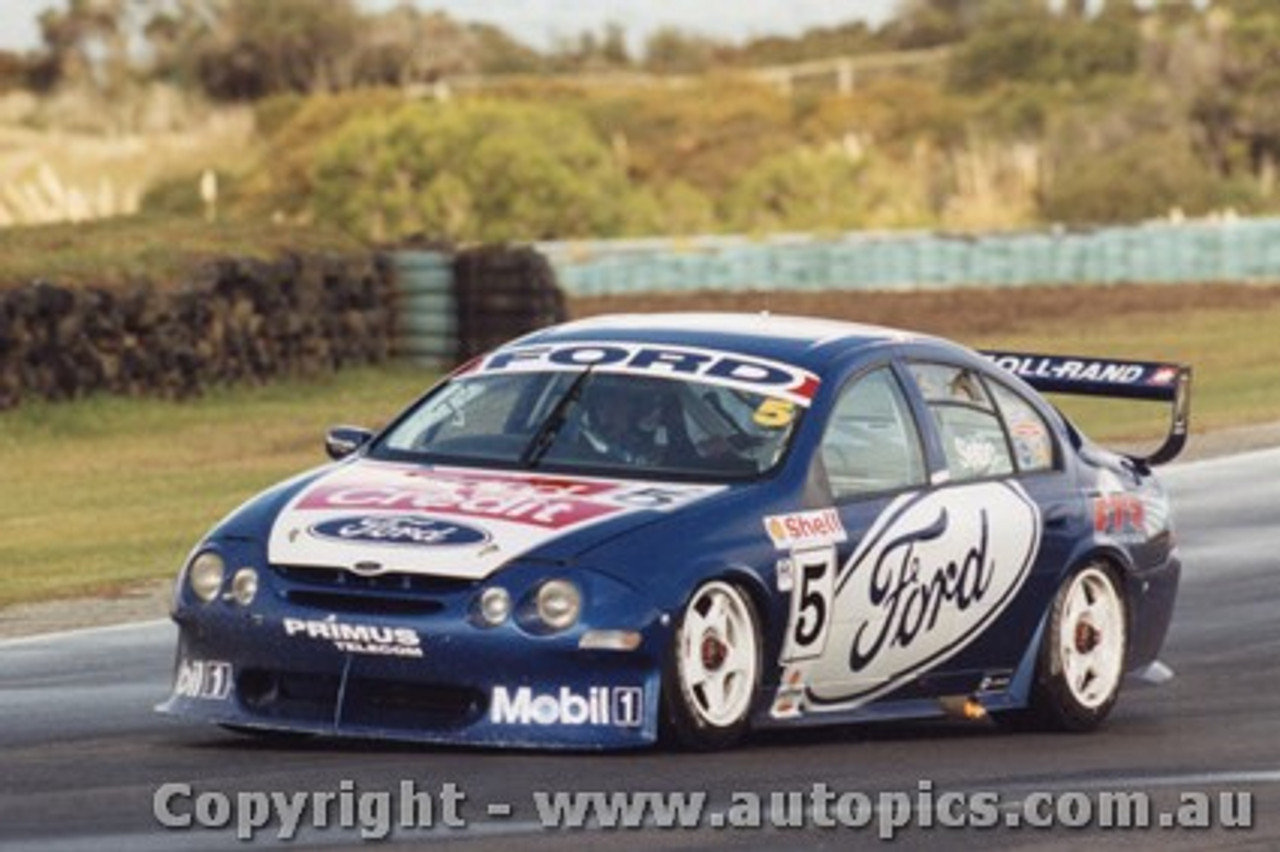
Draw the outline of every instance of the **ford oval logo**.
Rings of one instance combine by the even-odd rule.
[[[358,516],[333,519],[312,526],[309,531],[316,537],[346,542],[424,547],[474,545],[488,542],[490,537],[487,532],[462,524],[424,516]]]

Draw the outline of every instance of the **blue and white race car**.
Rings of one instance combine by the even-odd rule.
[[[458,369],[378,433],[342,426],[327,435],[331,463],[267,490],[224,519],[194,549],[177,582],[172,614],[180,629],[173,692],[160,711],[252,732],[276,731],[466,744],[585,748],[643,747],[665,736],[692,748],[727,747],[749,730],[955,715],[1065,730],[1091,730],[1108,716],[1126,673],[1169,673],[1156,661],[1173,609],[1180,570],[1167,497],[1149,468],[1176,455],[1186,437],[1190,373],[1183,365],[973,351],[933,337],[832,321],[763,315],[657,314],[577,321],[527,335]],[[1091,444],[1036,389],[1162,400],[1173,406],[1171,433],[1151,457],[1120,456]]]

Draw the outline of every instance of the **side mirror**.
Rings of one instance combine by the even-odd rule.
[[[368,443],[373,438],[373,432],[364,428],[348,426],[336,426],[329,429],[325,438],[325,449],[328,456],[335,461],[340,460],[349,456]]]

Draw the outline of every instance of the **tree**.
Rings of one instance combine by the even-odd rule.
[[[960,0],[905,0],[898,14],[885,25],[882,35],[894,48],[906,50],[928,48],[962,41],[973,31],[981,4]]]
[[[478,36],[466,26],[439,12],[425,14],[410,5],[403,4],[367,20],[359,41],[352,49],[355,54],[355,78],[361,85],[388,85],[407,86],[414,83],[433,82],[443,77],[478,73],[480,53]]]
[[[704,72],[710,68],[720,45],[703,37],[686,33],[675,27],[661,27],[650,35],[646,41],[644,65],[651,71],[664,74],[692,74]]]
[[[479,73],[484,75],[527,74],[539,72],[545,68],[545,58],[536,51],[515,39],[496,26],[485,24],[470,24],[469,28],[474,37],[477,55],[476,62]]]
[[[1264,0],[1235,0],[1222,4],[1221,17],[1217,18],[1220,45],[1214,71],[1198,87],[1190,117],[1203,133],[1212,158],[1222,174],[1247,173],[1260,177],[1267,186],[1274,183],[1280,162],[1280,70],[1280,8]]]
[[[355,55],[367,21],[355,9],[354,0],[224,0],[225,7],[220,3],[213,7],[220,12],[208,42],[197,56],[198,75],[205,90],[214,97],[230,100],[256,99],[272,93],[332,91],[349,86],[355,77]]]
[[[1141,37],[1133,19],[1118,15],[1095,20],[1053,16],[1044,8],[1031,8],[992,17],[957,49],[949,64],[948,78],[954,88],[967,92],[989,89],[1003,83],[1061,83],[1080,84],[1104,75],[1132,75],[1138,71]]]
[[[45,48],[45,65],[41,77],[48,88],[64,83],[90,85],[109,92],[117,92],[128,77],[130,66],[128,42],[132,15],[148,6],[147,0],[71,0],[66,8],[49,8],[40,13],[38,21]]]
[[[1187,141],[1164,133],[1146,133],[1126,141],[1104,153],[1093,150],[1077,150],[1063,157],[1054,170],[1054,175],[1043,192],[1041,212],[1047,221],[1091,225],[1130,222],[1167,215],[1174,207],[1189,215],[1203,215],[1221,206],[1249,209],[1258,201],[1247,188],[1223,184],[1196,156]]]

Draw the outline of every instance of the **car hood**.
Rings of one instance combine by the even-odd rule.
[[[726,490],[720,486],[536,474],[528,472],[401,464],[361,459],[336,468],[306,483],[279,511],[268,535],[268,558],[274,565],[342,567],[364,574],[399,572],[469,579],[484,578],[514,558],[522,556],[567,559],[615,535]]]

